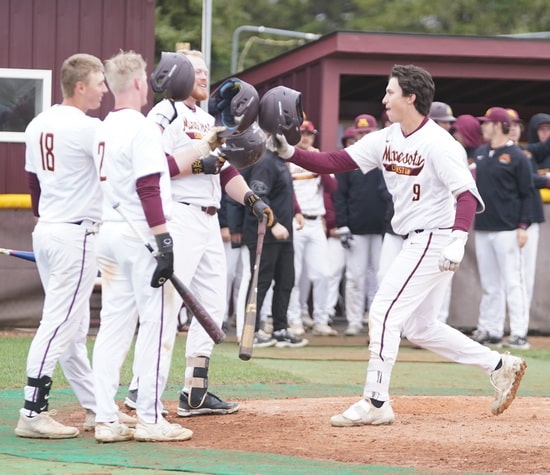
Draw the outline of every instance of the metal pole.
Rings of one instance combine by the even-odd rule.
[[[272,28],[261,26],[242,25],[234,30],[233,34],[232,43],[231,70],[231,74],[235,74],[237,72],[238,54],[238,42],[240,33],[244,31],[248,31],[294,37],[306,39],[311,41],[319,39],[322,36],[318,34],[299,32],[295,31]]]
[[[209,72],[209,76],[208,81],[210,83],[211,50],[211,40],[212,36],[211,32],[212,18],[212,0],[203,0],[202,19],[202,43],[201,50],[204,57],[205,62]],[[207,110],[208,99],[207,99],[201,103],[201,108]]]

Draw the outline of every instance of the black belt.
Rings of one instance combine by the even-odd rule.
[[[311,220],[315,220],[320,216],[312,215],[307,215],[303,214],[304,219]]]
[[[211,216],[215,215],[217,213],[218,209],[214,206],[208,206],[208,207],[196,205],[198,207],[200,207],[201,211],[202,211]],[[179,202],[186,205],[191,206],[191,203],[185,202]]]
[[[414,232],[415,233],[421,233],[425,230],[423,229],[416,229],[418,230],[414,230],[410,233]],[[408,238],[409,234],[405,235],[401,235],[402,239],[405,240]]]

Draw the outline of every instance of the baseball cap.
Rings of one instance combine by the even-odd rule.
[[[356,129],[353,127],[349,127],[347,128],[346,128],[341,138],[342,145],[345,146],[346,144],[346,140],[350,138],[355,138]]]
[[[354,127],[357,132],[369,132],[378,129],[378,124],[376,119],[372,115],[368,114],[361,114],[355,118],[354,123]]]
[[[300,127],[300,132],[308,132],[313,134],[317,134],[318,132],[315,128],[312,122],[308,120],[304,120]]]
[[[505,123],[511,125],[513,120],[509,113],[508,113],[506,109],[499,107],[491,107],[485,112],[484,116],[478,117],[476,118],[481,122],[489,122],[487,121]]]
[[[518,112],[514,109],[510,108],[509,107],[506,111],[510,117],[512,122],[522,122],[522,121],[519,116]]]
[[[430,110],[430,118],[434,120],[440,121],[451,122],[457,120],[453,115],[453,111],[449,105],[443,102],[436,102],[438,101],[432,103]]]

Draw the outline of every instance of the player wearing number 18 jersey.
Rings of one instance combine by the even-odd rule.
[[[522,358],[496,352],[472,340],[457,330],[441,322],[437,318],[447,284],[463,258],[464,248],[476,209],[482,212],[484,205],[466,164],[464,151],[451,135],[427,117],[435,90],[433,80],[428,72],[414,65],[404,66],[396,65],[392,70],[382,102],[393,124],[383,130],[372,132],[344,150],[331,153],[314,153],[295,149],[287,143],[282,135],[277,137],[281,143],[268,145],[277,150],[280,156],[318,173],[331,173],[359,168],[365,173],[377,167],[382,168],[388,190],[393,198],[395,212],[392,221],[393,229],[405,238],[403,247],[384,276],[371,306],[369,317],[370,355],[362,399],[342,413],[331,418],[332,426],[343,426],[391,424],[395,418],[390,402],[389,389],[391,374],[398,355],[401,331],[413,343],[453,361],[478,367],[488,374],[496,392],[491,411],[496,415],[501,413],[512,403],[526,366]]]
[[[33,231],[33,248],[45,295],[41,321],[30,347],[27,359],[27,384],[24,390],[25,401],[15,432],[19,437],[40,438],[75,438],[79,432],[77,428],[64,426],[53,419],[48,411],[48,400],[55,364],[59,362],[81,405],[91,413],[96,411],[92,375],[86,347],[86,338],[89,326],[89,301],[97,274],[94,246],[95,225],[100,219],[101,194],[92,156],[93,137],[100,121],[86,115],[87,110],[99,109],[102,97],[107,90],[104,79],[103,66],[98,58],[85,54],[77,54],[66,59],[61,68],[62,104],[55,105],[32,120],[25,131],[26,155],[25,168],[28,174],[33,212],[37,223]]]

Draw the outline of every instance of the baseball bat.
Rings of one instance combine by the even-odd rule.
[[[172,274],[170,280],[175,289],[182,298],[185,305],[193,314],[197,319],[201,325],[216,344],[223,342],[227,336],[216,323],[199,301],[176,275]],[[142,234],[129,219],[124,211],[120,207],[120,203],[114,203],[112,206],[122,217],[127,223],[135,234],[143,243],[153,256],[155,256],[155,252],[152,246]]]
[[[264,238],[266,231],[267,218],[264,217],[258,224],[258,234],[255,260],[252,279],[246,306],[245,318],[240,341],[239,356],[240,360],[248,361],[252,356],[253,347],[257,314],[257,288],[260,264]]]
[[[2,248],[0,248],[0,254],[3,254],[8,255],[29,261],[34,262],[36,262],[35,256],[33,252],[17,250]]]

